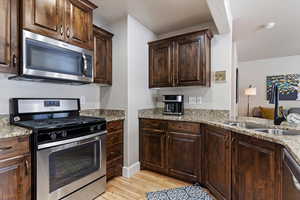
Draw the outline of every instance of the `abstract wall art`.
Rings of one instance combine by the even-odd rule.
[[[267,76],[266,80],[267,90],[267,100],[269,100],[271,95],[272,86],[276,83],[278,85],[280,93],[279,95],[279,99],[285,101],[300,101],[300,74],[287,74],[287,75]]]

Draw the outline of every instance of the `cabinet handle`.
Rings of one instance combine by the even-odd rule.
[[[66,34],[69,39],[70,35],[70,30],[68,26],[66,33]]]
[[[60,33],[62,36],[64,32],[63,28],[63,25],[61,25],[60,29]]]
[[[29,165],[28,160],[25,160],[25,175],[27,176],[29,172]]]
[[[14,54],[12,58],[13,58],[13,66],[16,67],[17,63],[17,58],[15,54]]]
[[[4,152],[9,150],[12,149],[12,146],[8,146],[10,147],[0,147],[0,152]]]

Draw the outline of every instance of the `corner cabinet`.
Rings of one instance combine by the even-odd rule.
[[[149,43],[149,88],[192,86],[203,86],[210,87],[211,81],[211,44],[212,34],[208,29],[206,30],[190,33]]]
[[[1,40],[0,45],[0,72],[16,74],[18,72],[19,58],[19,4],[19,0],[2,0],[0,3],[0,21],[2,26],[0,30],[0,36]]]
[[[23,0],[22,8],[23,18],[23,28],[30,31],[46,36],[56,39],[62,40],[71,44],[84,48],[89,49],[93,49],[93,10],[98,7],[87,0]]]
[[[190,123],[177,123],[160,120],[140,119],[140,160],[142,169],[146,169],[151,170],[171,176],[185,181],[194,182],[201,182],[201,139],[200,124]],[[181,152],[189,152],[188,154],[184,154]]]
[[[258,199],[267,200],[281,200],[281,153],[281,146],[277,145],[277,144],[261,140],[251,137],[238,134],[235,134],[233,144],[233,157],[232,161],[233,165],[232,171],[233,175],[232,177],[233,181],[233,200],[254,200]]]
[[[94,25],[93,29],[94,33],[94,82],[96,83],[108,85],[112,85],[112,40],[113,34],[106,31]]]
[[[204,152],[205,158],[204,156],[205,164],[204,170],[205,172],[205,184],[215,197],[220,200],[231,200],[231,132],[223,129],[211,126],[205,126],[205,137],[204,135],[205,140],[204,144],[205,148]]]

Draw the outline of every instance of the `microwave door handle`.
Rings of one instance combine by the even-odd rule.
[[[88,72],[87,59],[85,54],[83,53],[82,53],[83,67],[83,75],[86,76],[87,76]]]

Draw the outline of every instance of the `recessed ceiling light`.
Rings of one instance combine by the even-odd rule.
[[[275,27],[276,23],[274,22],[270,22],[262,26],[264,29],[271,29]]]

